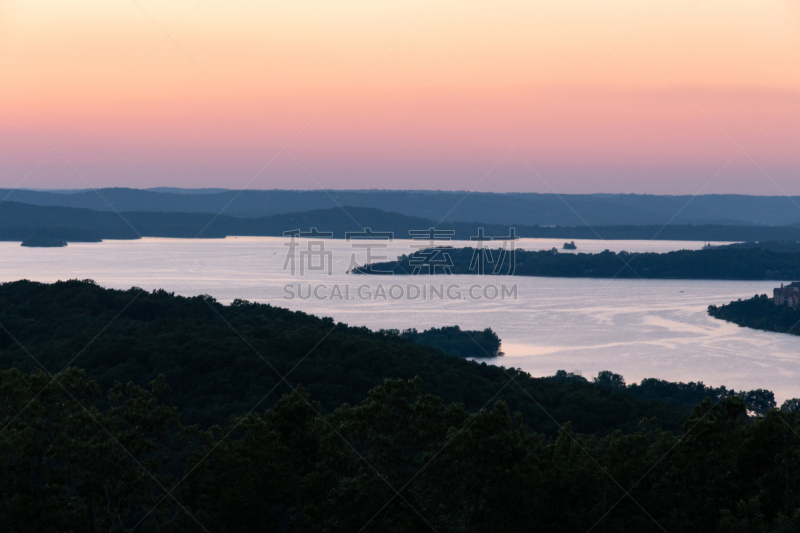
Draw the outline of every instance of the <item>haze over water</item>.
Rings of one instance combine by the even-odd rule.
[[[311,271],[301,278],[283,270],[287,249],[283,238],[237,238],[214,240],[146,239],[138,241],[110,241],[94,244],[74,243],[61,249],[24,248],[13,242],[0,242],[0,282],[28,279],[45,282],[69,279],[93,279],[102,286],[123,289],[138,286],[149,291],[158,288],[184,295],[209,294],[224,303],[240,298],[331,317],[348,325],[400,329],[458,325],[465,329],[493,328],[502,339],[505,356],[491,362],[522,369],[534,375],[550,375],[559,369],[582,373],[587,379],[606,369],[622,374],[629,383],[650,377],[674,381],[697,381],[739,389],[767,388],[775,392],[777,401],[800,396],[800,338],[793,336],[747,329],[708,317],[706,307],[772,291],[775,281],[740,281],[538,278],[534,277],[422,276],[346,276],[352,252],[361,264],[365,254],[343,241],[325,241],[325,248],[333,253],[332,275]],[[662,241],[578,241],[578,252],[596,252],[606,249],[636,252],[699,248],[703,243]],[[457,285],[463,299],[393,299],[377,296],[379,284],[387,289],[392,285]],[[475,283],[517,285],[517,299],[468,299],[467,290]],[[318,293],[326,299],[285,299],[284,285],[327,286]],[[523,239],[519,249],[548,249],[563,244],[563,239]],[[395,256],[412,251],[409,241],[394,241],[388,250],[373,250],[373,255]],[[330,287],[350,285],[352,300],[330,299]],[[366,298],[355,297],[358,286],[367,285],[362,291]]]

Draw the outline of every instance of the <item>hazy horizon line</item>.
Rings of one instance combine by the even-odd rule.
[[[196,191],[211,194],[234,191],[277,192],[316,192],[393,193],[397,192],[434,194],[439,193],[473,195],[499,195],[503,196],[514,195],[593,196],[641,196],[664,197],[695,197],[726,196],[772,198],[800,198],[800,195],[778,195],[730,193],[682,194],[666,194],[619,192],[596,192],[578,193],[566,192],[508,191],[504,192],[437,189],[390,189],[386,188],[356,189],[345,188],[287,189],[275,188],[269,189],[247,188],[243,189],[216,187],[181,187],[163,186],[142,188],[129,186],[113,186],[92,188],[74,189],[11,187],[0,187],[4,191],[17,191],[44,192],[64,194],[88,192],[99,190],[117,189],[165,193],[176,192]]]

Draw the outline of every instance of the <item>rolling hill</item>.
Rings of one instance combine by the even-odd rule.
[[[663,225],[671,221],[676,224],[767,225],[783,225],[800,223],[800,199],[778,196],[717,195],[685,196],[667,196],[620,194],[579,194],[491,193],[456,191],[397,191],[365,190],[355,191],[337,190],[325,191],[184,189],[162,188],[147,190],[120,188],[108,188],[98,190],[68,191],[0,190],[0,199],[34,205],[84,208],[102,211],[120,211],[210,213],[252,218],[345,206],[373,208],[436,221],[459,222],[482,222],[487,224],[560,226]]]

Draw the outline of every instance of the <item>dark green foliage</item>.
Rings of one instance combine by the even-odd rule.
[[[790,399],[785,401],[784,401],[780,408],[781,412],[796,412],[800,411],[800,399]]]
[[[373,332],[282,309],[240,301],[225,307],[209,297],[182,298],[163,292],[106,290],[88,282],[71,281],[49,285],[21,282],[0,285],[0,358],[8,370],[0,371],[0,531],[157,531],[161,532],[372,531],[513,532],[632,531],[795,531],[800,524],[800,425],[795,399],[778,412],[769,391],[736,392],[699,383],[675,384],[652,379],[628,386],[620,375],[604,370],[592,381],[561,371],[551,378],[533,378],[521,372],[464,360],[401,337],[396,331]],[[271,374],[270,365],[289,375],[290,387]],[[56,375],[37,369],[31,355]],[[226,324],[234,325],[246,342]]]
[[[607,370],[599,372],[597,377],[594,379],[594,383],[608,389],[625,389],[625,379],[620,375]]]
[[[740,326],[783,333],[800,334],[800,310],[796,310],[787,306],[776,306],[767,295],[755,295],[752,299],[733,301],[728,304],[719,306],[710,305],[707,312],[713,317],[735,323]]]
[[[710,398],[714,401],[720,401],[726,397],[736,395],[734,390],[730,390],[723,386],[718,388],[707,386],[701,382],[679,383],[670,382],[653,378],[647,378],[638,383],[631,384],[627,390],[630,395],[643,399],[658,399],[679,407],[686,407],[690,408],[700,403],[706,398]]]
[[[645,378],[641,383],[628,386],[626,390],[632,396],[642,399],[657,399],[678,408],[689,409],[707,399],[717,402],[729,397],[736,396],[742,399],[750,411],[762,415],[776,407],[773,391],[761,389],[746,391],[736,391],[723,386],[718,388],[707,386],[701,382],[679,383],[669,382],[652,378]],[[788,400],[781,409],[785,411],[793,410],[792,400]],[[601,383],[600,378],[604,373],[602,371],[594,383]],[[623,378],[614,374],[619,379]]]
[[[57,375],[56,381],[40,370],[27,375],[17,370],[0,371],[0,523],[5,531],[126,531],[157,503],[159,485],[170,483],[163,469],[170,457],[166,436],[177,427],[177,412],[156,402],[155,397],[166,390],[163,380],[155,380],[149,389],[116,384],[106,396],[82,371],[71,369]],[[149,517],[148,522],[165,522],[165,506]]]
[[[782,253],[756,248],[728,248],[722,247],[708,250],[682,250],[665,253],[635,253],[606,251],[594,254],[573,253],[559,253],[555,248],[548,251],[516,251],[514,275],[556,277],[678,279],[711,279],[754,280],[771,279],[778,280],[800,278],[800,253]],[[477,268],[471,268],[475,249],[467,248],[445,250],[454,263],[452,274],[478,274]],[[373,266],[377,270],[394,270],[395,274],[407,274],[413,272],[412,258],[404,255],[397,261],[378,263]],[[502,256],[499,250],[491,250],[494,262],[502,259],[502,266],[499,270],[499,275],[506,275],[509,271],[510,254]],[[495,268],[486,268],[487,276]]]
[[[458,325],[449,327],[435,328],[419,332],[415,329],[404,330],[399,336],[410,339],[420,344],[437,348],[450,355],[461,357],[486,358],[502,355],[500,351],[501,341],[497,334],[490,327],[480,331],[461,331]]]
[[[252,532],[273,531],[512,532],[633,531],[790,532],[800,527],[800,420],[797,414],[773,410],[751,419],[740,397],[703,401],[688,415],[679,434],[658,430],[647,420],[631,435],[617,431],[602,437],[580,435],[568,423],[550,440],[531,431],[502,399],[474,412],[423,392],[421,381],[387,380],[356,405],[343,405],[329,415],[300,387],[267,410],[258,410],[204,431],[183,427],[183,438],[171,441],[186,463],[174,477],[164,467],[170,454],[164,437],[175,424],[174,413],[154,400],[164,384],[154,383],[152,389],[117,386],[106,396],[78,370],[68,370],[57,377],[66,390],[54,385],[35,397],[51,378],[42,372],[24,374],[14,370],[0,373],[0,412],[3,424],[0,436],[0,528],[4,531],[69,531]]]

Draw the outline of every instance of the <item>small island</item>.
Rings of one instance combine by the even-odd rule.
[[[562,249],[569,250],[575,250],[578,248],[577,247],[574,242],[575,241],[572,241],[568,243],[565,242],[562,247]]]
[[[48,236],[40,235],[38,236],[31,236],[22,241],[21,246],[26,247],[46,247],[50,248],[57,247],[63,247],[67,246],[67,242],[61,239]]]

